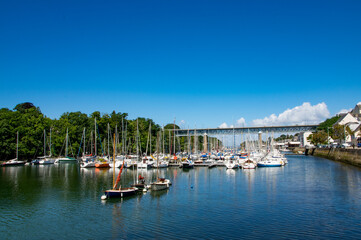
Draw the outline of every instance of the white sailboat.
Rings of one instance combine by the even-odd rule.
[[[66,132],[66,137],[65,141],[66,145],[65,152],[65,156],[63,157],[61,157],[57,159],[56,160],[57,163],[76,163],[77,161],[77,159],[73,158],[68,156],[68,141],[69,143],[68,128]]]
[[[40,157],[39,158],[38,164],[41,165],[45,165],[54,164],[54,163],[56,159],[52,158],[51,157],[51,127],[50,129],[50,155],[48,156],[46,156],[46,131],[44,128],[44,156]]]
[[[159,178],[159,168],[157,168],[157,180],[155,182],[151,183],[151,190],[154,191],[164,190],[168,188],[171,184],[170,180],[163,178]],[[159,141],[157,141],[157,150],[160,150],[159,149]],[[158,155],[157,158],[157,164],[158,166],[159,159]],[[158,152],[160,151],[156,151]]]
[[[14,159],[9,160],[2,164],[1,166],[5,167],[12,166],[20,166],[25,165],[25,161],[22,161],[18,160],[18,148],[19,136],[19,132],[17,132],[17,136],[16,153],[16,158]]]

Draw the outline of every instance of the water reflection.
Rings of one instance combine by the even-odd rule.
[[[117,176],[120,169],[84,169],[75,164],[70,164],[39,166],[25,166],[0,169],[0,232],[6,232],[6,239],[17,239],[23,236],[18,232],[31,233],[35,239],[45,239],[50,235],[59,235],[72,239],[113,238],[117,239],[128,238],[164,239],[169,238],[199,238],[203,239],[220,238],[228,239],[240,236],[247,238],[271,238],[275,239],[286,238],[296,239],[305,238],[318,238],[327,239],[335,237],[361,239],[361,233],[358,227],[361,220],[360,212],[361,190],[361,170],[357,168],[318,158],[298,156],[290,156],[288,166],[277,168],[265,168],[242,170],[236,170],[219,167],[210,169],[202,167],[186,170],[177,168],[140,170],[124,169],[121,178],[121,185],[129,186],[135,182],[141,174],[149,184],[159,176],[171,179],[173,184],[168,190],[143,193],[127,198],[99,200],[104,190],[113,187],[113,173]],[[17,226],[21,226],[21,232]]]

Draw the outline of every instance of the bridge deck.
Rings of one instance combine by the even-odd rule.
[[[205,135],[203,134],[212,135],[224,135],[243,134],[245,133],[256,134],[260,132],[278,133],[295,132],[314,131],[319,125],[296,125],[294,126],[275,126],[253,127],[246,127],[224,128],[219,128],[197,129],[175,129],[176,136],[181,136],[194,135],[196,132],[196,135]]]

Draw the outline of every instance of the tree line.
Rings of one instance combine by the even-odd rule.
[[[146,118],[128,119],[128,114],[114,111],[110,114],[101,114],[98,110],[88,115],[81,112],[67,112],[62,114],[59,119],[51,119],[43,114],[39,107],[34,106],[31,102],[17,104],[13,110],[6,108],[0,109],[0,160],[4,160],[15,158],[16,154],[16,143],[17,131],[19,134],[18,153],[19,159],[33,159],[44,154],[44,129],[45,131],[45,151],[47,155],[51,152],[53,156],[65,155],[65,144],[66,132],[68,131],[69,146],[68,151],[69,155],[76,157],[81,156],[85,145],[85,154],[95,153],[95,147],[97,150],[97,155],[113,154],[113,143],[116,142],[116,149],[117,153],[129,154],[136,153],[138,142],[138,153],[153,153],[157,150],[169,153],[172,148],[172,152],[187,151],[188,137],[178,137],[174,139],[173,131],[166,131],[174,128],[179,129],[178,125],[172,124],[168,124],[163,127],[155,123],[152,119]],[[203,137],[198,137],[198,149],[202,149]],[[161,129],[165,129],[164,134]],[[95,131],[97,137],[95,140]],[[191,142],[193,145],[193,137]]]

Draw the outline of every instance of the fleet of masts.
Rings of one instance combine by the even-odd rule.
[[[44,129],[44,155],[26,164],[35,164],[79,163],[81,168],[120,168],[118,179],[120,178],[123,168],[144,169],[156,168],[179,167],[186,169],[201,166],[212,168],[218,166],[224,166],[228,169],[242,168],[245,169],[253,169],[257,167],[279,167],[287,164],[287,159],[279,150],[275,148],[272,140],[268,143],[253,141],[249,138],[244,140],[242,146],[237,148],[234,136],[233,148],[227,148],[220,145],[217,139],[216,143],[206,148],[202,151],[198,151],[198,138],[195,131],[193,149],[191,149],[191,137],[189,133],[183,151],[176,150],[176,136],[169,131],[169,151],[167,154],[165,149],[166,133],[164,130],[157,133],[155,147],[155,152],[152,153],[152,143],[151,126],[150,124],[147,140],[145,152],[141,153],[140,146],[141,142],[139,137],[138,120],[137,123],[135,141],[135,152],[132,153],[130,145],[131,139],[127,140],[127,132],[122,121],[121,132],[121,149],[118,148],[120,141],[117,126],[112,137],[109,124],[107,128],[108,129],[107,154],[102,154],[98,155],[97,142],[97,125],[95,120],[95,127],[91,134],[90,142],[91,148],[90,153],[86,151],[86,130],[84,127],[78,154],[78,158],[68,156],[69,150],[69,136],[67,128],[64,144],[65,146],[65,155],[57,158],[52,157],[51,144],[51,129],[49,139],[49,155],[46,155],[47,151],[46,131]],[[136,182],[132,187],[126,188],[116,188],[118,181],[113,184],[113,189],[107,190],[102,198],[119,197],[130,195],[139,190],[145,191],[149,188],[154,191],[166,189],[172,184],[165,176],[160,176],[157,170],[157,180],[151,184],[146,184],[144,179],[139,175]],[[18,160],[18,147],[19,135],[17,132],[17,139],[16,158],[3,163],[2,166],[24,165],[27,162]],[[110,156],[110,141],[112,142],[113,154]],[[103,152],[102,142],[99,140]],[[82,149],[82,157],[79,156]],[[104,139],[104,146],[106,142]]]

